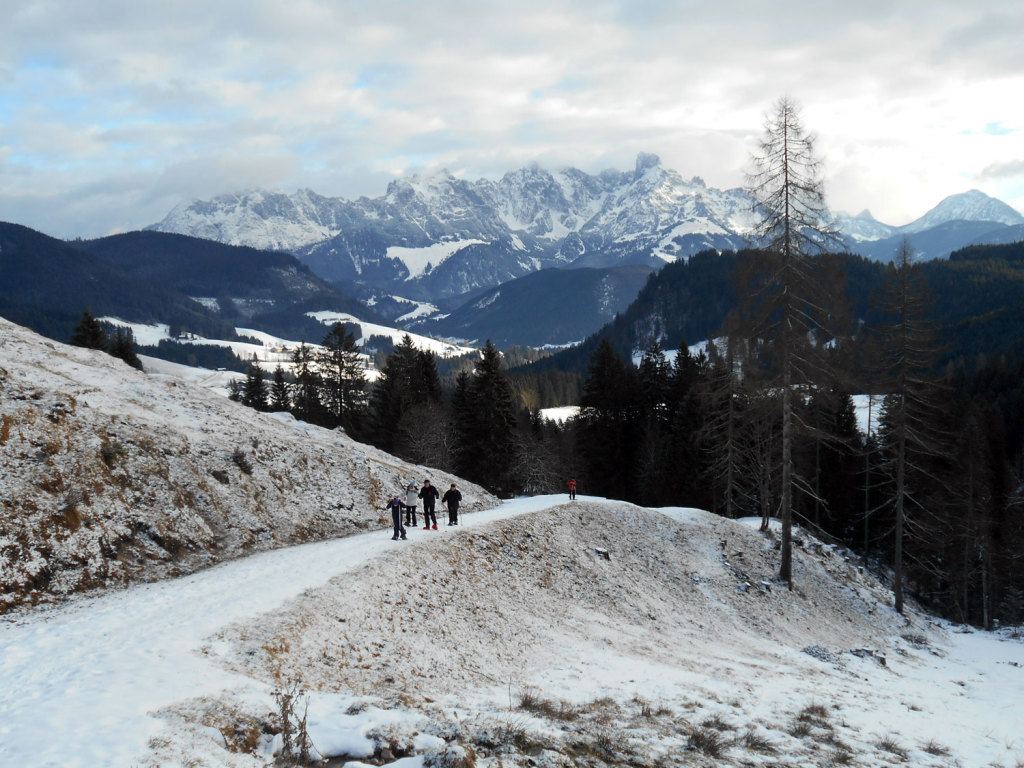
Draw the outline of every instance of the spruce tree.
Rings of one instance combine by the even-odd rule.
[[[365,375],[354,333],[346,331],[342,323],[335,323],[322,342],[322,348],[316,357],[316,365],[322,386],[324,407],[334,425],[340,425],[348,431],[352,431],[359,421],[365,404]]]
[[[650,506],[661,506],[671,503],[670,486],[679,473],[679,468],[672,465],[669,453],[671,449],[671,428],[673,419],[672,386],[672,370],[666,359],[660,344],[655,340],[649,343],[642,356],[638,370],[640,431],[638,436],[636,477],[637,501]]]
[[[92,315],[89,310],[85,309],[74,329],[69,342],[73,345],[98,350],[106,350],[108,343],[107,335],[102,323]]]
[[[883,471],[889,483],[886,501],[893,517],[892,567],[894,608],[902,613],[904,603],[905,547],[909,522],[911,535],[920,541],[928,527],[927,507],[923,502],[923,496],[936,487],[936,473],[929,469],[934,461],[948,455],[948,436],[942,434],[940,427],[944,420],[943,403],[932,375],[935,358],[933,330],[927,318],[928,295],[919,271],[912,263],[913,254],[908,241],[904,239],[890,268],[887,282],[883,286],[881,305],[888,315],[887,321],[879,326],[882,354],[886,367],[883,372],[889,391],[882,408],[881,428]]]
[[[290,389],[282,366],[278,364],[274,371],[272,382],[270,388],[270,402],[269,407],[271,411],[280,412],[289,411],[291,406],[290,395]]]
[[[242,389],[241,402],[245,405],[260,411],[266,411],[268,406],[267,388],[263,371],[254,355],[254,357],[248,364]]]
[[[617,499],[636,500],[635,464],[636,450],[640,428],[638,390],[633,370],[627,367],[607,339],[603,339],[592,355],[583,388],[578,419],[579,448],[584,464],[585,483],[595,494]]]
[[[707,489],[709,485],[706,469],[705,455],[700,448],[700,431],[707,417],[705,406],[709,372],[708,359],[702,352],[695,356],[691,354],[684,340],[678,350],[671,372],[671,385],[669,399],[672,413],[668,439],[667,459],[669,504],[711,509],[712,496]]]
[[[292,352],[292,364],[296,381],[293,390],[292,413],[299,419],[312,423],[320,424],[324,422],[325,413],[322,402],[321,391],[321,381],[315,365],[315,357],[312,349],[303,342]]]
[[[473,445],[475,421],[470,389],[471,384],[469,372],[464,370],[458,373],[450,404],[450,431],[453,436],[452,458],[456,473],[467,478],[474,467]]]
[[[133,331],[127,327],[116,327],[110,340],[108,352],[112,356],[122,360],[132,367],[140,371],[143,371],[143,365],[137,354]]]
[[[440,452],[430,442],[438,437],[445,421],[442,403],[442,390],[435,357],[431,352],[417,349],[407,333],[400,343],[386,359],[379,378],[373,389],[370,411],[374,444],[389,452],[422,462],[448,455],[449,449],[446,444]]]
[[[511,476],[515,446],[514,437],[515,415],[510,384],[501,369],[501,354],[488,339],[475,367],[469,388],[470,418],[467,447],[470,469],[468,477],[500,495],[511,495],[516,487],[516,479]]]

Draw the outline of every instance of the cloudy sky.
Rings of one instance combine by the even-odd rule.
[[[853,214],[867,208],[884,223],[904,225],[950,195],[976,187],[1024,211],[1024,3],[1000,0],[863,0],[858,2],[740,0],[518,0],[514,2],[479,0],[162,0],[0,0],[0,217],[62,237],[101,235],[155,223],[180,202],[258,186],[290,192],[305,186],[332,197],[379,196],[393,177],[443,167],[468,178],[492,177],[533,162],[553,170],[572,165],[587,171],[631,168],[639,151],[658,153],[664,165],[720,188],[740,186],[765,115],[777,97],[787,94],[803,105],[804,125],[817,135],[831,208]]]

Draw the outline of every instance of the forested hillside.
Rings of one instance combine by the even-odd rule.
[[[222,338],[234,338],[234,327],[174,287],[148,280],[79,248],[80,243],[69,243],[52,238],[20,225],[0,223],[0,316],[55,339],[67,340],[83,310],[88,308],[94,316],[113,315],[130,318],[139,322],[176,322],[205,335]]]
[[[548,399],[529,383],[533,373],[556,371],[582,374],[601,341],[606,339],[624,359],[633,359],[652,341],[657,340],[663,349],[674,350],[681,344],[694,345],[719,336],[728,313],[736,307],[735,269],[737,260],[753,252],[721,252],[705,251],[684,262],[671,263],[652,276],[628,309],[582,343],[513,372],[530,398],[542,408],[568,404]],[[927,315],[943,337],[935,365],[957,364],[971,367],[1005,354],[1013,358],[1024,354],[1024,242],[1007,245],[976,246],[954,253],[950,259],[924,262],[919,267],[927,282],[931,298]],[[876,326],[882,317],[874,299],[891,266],[851,254],[827,254],[821,257],[832,264],[828,270],[842,287],[851,324],[848,333]]]

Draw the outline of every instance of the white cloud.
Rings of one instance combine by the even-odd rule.
[[[900,223],[922,214],[944,196],[973,186],[1018,198],[1023,193],[985,170],[1024,156],[1024,106],[1015,96],[1024,84],[1024,10],[997,0],[844,4],[797,2],[680,3],[654,0],[591,3],[580,0],[526,0],[520,3],[280,0],[140,4],[121,0],[95,0],[86,4],[17,2],[0,30],[0,147],[5,147],[0,192],[29,225],[57,235],[93,235],[159,220],[174,193],[203,195],[260,185],[289,190],[309,186],[324,194],[381,195],[387,174],[447,166],[476,179],[535,161],[590,170],[630,166],[637,151],[654,151],[685,176],[700,175],[712,186],[738,186],[764,111],[786,92],[805,105],[805,124],[819,135],[830,199],[836,208],[872,211],[885,222]],[[52,204],[63,199],[79,216]]]

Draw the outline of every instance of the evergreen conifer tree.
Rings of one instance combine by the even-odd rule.
[[[322,386],[324,407],[335,425],[340,425],[350,432],[357,426],[366,403],[365,390],[366,383],[364,369],[353,332],[347,332],[341,323],[335,323],[322,342],[322,350],[316,355],[316,365]]]
[[[517,480],[510,475],[514,460],[514,429],[516,421],[510,384],[501,369],[500,353],[488,339],[475,367],[468,391],[468,408],[463,409],[464,417],[469,418],[466,443],[463,447],[468,463],[468,478],[483,485],[499,495],[510,495],[515,489]]]
[[[142,363],[137,354],[133,332],[131,328],[123,327],[117,327],[114,331],[113,335],[110,339],[108,352],[112,356],[122,360],[135,369],[142,371],[143,367]]]
[[[293,369],[296,381],[293,388],[292,407],[292,412],[298,419],[317,424],[323,423],[325,414],[322,403],[320,378],[316,370],[313,350],[303,342],[292,352],[292,359]]]
[[[271,411],[280,412],[289,411],[291,406],[290,397],[290,388],[286,379],[285,373],[280,363],[274,370],[272,382],[270,388],[270,402],[269,406]]]
[[[266,411],[268,406],[267,388],[263,371],[255,356],[248,364],[242,390],[241,402],[245,405],[260,411]]]
[[[372,394],[371,407],[372,430],[374,443],[386,451],[422,461],[429,455],[435,457],[439,454],[428,445],[432,433],[443,425],[441,384],[434,355],[427,350],[417,350],[410,336],[406,333],[401,342],[387,358]]]
[[[893,548],[892,552],[894,609],[902,613],[904,602],[905,560],[905,538],[909,530],[920,543],[928,526],[924,496],[935,488],[937,475],[929,465],[949,452],[948,436],[940,432],[944,417],[943,404],[931,374],[935,359],[933,334],[926,313],[928,297],[919,272],[912,263],[913,252],[905,238],[890,269],[889,279],[883,287],[881,304],[890,318],[880,326],[882,356],[886,366],[884,373],[890,393],[883,402],[881,425],[883,471],[890,484],[886,500],[893,517]]]
[[[636,448],[639,431],[639,397],[632,369],[627,367],[607,339],[603,339],[592,356],[583,388],[578,419],[579,448],[584,464],[586,485],[598,495],[627,500],[636,500],[634,474]]]
[[[85,309],[75,327],[70,340],[72,345],[98,350],[106,350],[108,342],[107,335],[102,323],[92,315],[89,310]]]

